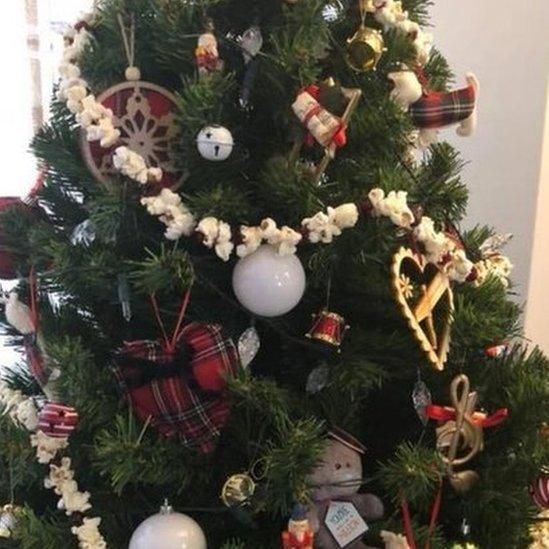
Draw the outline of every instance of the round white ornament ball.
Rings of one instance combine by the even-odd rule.
[[[225,127],[217,125],[204,127],[199,133],[196,140],[199,153],[204,158],[211,161],[221,161],[225,160],[231,155],[234,145],[233,137],[230,131]]]
[[[272,245],[262,245],[253,253],[238,261],[233,272],[233,288],[238,301],[251,312],[257,315],[267,317],[274,317],[282,315],[290,311],[300,302],[305,290],[306,278],[304,269],[299,259],[295,254],[284,256],[280,255]]]
[[[148,518],[140,524],[133,534],[129,544],[129,549],[207,549],[206,539],[203,531],[197,522],[190,517],[183,514],[174,512],[170,506],[164,505],[159,513]]]

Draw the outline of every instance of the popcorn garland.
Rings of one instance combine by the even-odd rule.
[[[70,30],[65,37],[65,45],[59,70],[61,77],[57,98],[62,101],[66,102],[67,108],[75,115],[77,123],[85,130],[87,140],[91,142],[98,140],[102,148],[110,148],[117,143],[121,135],[120,131],[114,127],[112,110],[106,108],[96,100],[94,95],[88,93],[88,83],[81,78],[81,72],[77,62],[79,58],[92,42],[92,37],[87,28],[91,15],[80,25]],[[142,184],[153,182],[159,182],[162,178],[162,169],[154,167],[148,167],[145,160],[142,156],[126,147],[118,147],[115,151],[113,158],[113,163],[116,169],[128,177]],[[139,76],[136,72],[133,76]]]
[[[11,389],[4,381],[0,380],[0,410],[3,415],[8,415],[15,424],[28,430],[32,431],[36,429],[38,425],[38,411],[33,399],[22,394],[21,391]]]
[[[50,474],[44,481],[44,487],[53,490],[59,497],[58,508],[65,511],[68,516],[78,513],[83,513],[91,509],[90,498],[90,493],[80,491],[77,483],[74,479],[75,473],[71,466],[71,459],[67,457],[62,458],[59,466],[51,463],[60,452],[68,447],[68,438],[51,438],[39,430],[30,435],[31,445],[36,448],[37,461],[42,464],[50,464]],[[16,426],[22,427],[31,432],[38,428],[38,410],[34,398],[23,395],[19,390],[12,390],[5,382],[0,380],[0,412],[10,417]],[[106,549],[107,545],[99,530],[101,519],[84,517],[82,525],[72,527],[71,531],[78,539],[80,549]]]
[[[183,203],[180,196],[168,189],[163,189],[159,195],[152,197],[145,197],[140,200],[151,215],[156,215],[167,226],[165,237],[172,240],[197,233],[203,245],[213,250],[224,261],[228,261],[235,250],[238,257],[242,258],[254,252],[265,242],[274,246],[280,255],[290,255],[296,252],[298,245],[305,240],[314,244],[329,244],[346,229],[354,228],[360,218],[357,204],[349,203],[336,207],[328,207],[326,212],[319,212],[313,216],[302,220],[299,232],[287,226],[279,228],[273,219],[267,217],[257,226],[241,225],[235,235],[228,223],[211,216],[204,218],[197,224],[193,215]],[[474,281],[477,286],[485,282],[490,276],[498,278],[506,288],[509,284],[509,279],[513,266],[507,257],[498,252],[487,254],[476,265],[468,259],[464,250],[456,241],[445,233],[437,230],[434,221],[426,215],[417,220],[407,201],[407,191],[392,191],[387,194],[380,188],[374,188],[368,195],[369,203],[366,208],[375,217],[387,217],[398,227],[409,232],[415,240],[423,245],[426,260],[441,267],[453,282]]]
[[[178,194],[164,187],[158,195],[142,197],[141,202],[150,215],[157,216],[166,227],[164,237],[172,241],[196,233],[206,247],[213,249],[220,259],[227,262],[235,249],[238,257],[243,258],[257,250],[264,241],[273,245],[281,255],[290,255],[296,252],[297,245],[305,238],[311,243],[329,244],[346,229],[355,227],[360,213],[355,204],[344,204],[302,220],[299,232],[287,226],[279,228],[274,220],[266,217],[258,227],[241,226],[237,235],[233,236],[230,224],[211,216],[197,220]],[[77,60],[93,40],[85,23],[72,30],[67,37],[60,72],[62,78],[58,96],[76,116],[76,120],[85,129],[88,141],[99,141],[102,147],[112,147],[119,139],[121,133],[113,126],[113,113],[96,101],[94,96],[87,93],[88,84],[82,79]],[[443,266],[453,281],[463,282],[476,276],[477,269],[453,240],[435,229],[433,220],[425,216],[413,228],[414,216],[407,204],[405,191],[391,192],[386,196],[381,189],[373,189],[369,196],[374,215],[389,217],[394,224],[413,233],[416,239],[424,245],[427,260]],[[433,42],[433,35],[408,18],[408,13],[403,11],[401,2],[392,0],[374,0],[374,17],[387,30],[393,28],[410,35],[416,50],[418,66],[425,64],[429,57]],[[113,166],[124,175],[144,185],[162,180],[162,169],[148,166],[144,158],[124,145],[116,149],[113,156]],[[485,261],[477,266],[481,281],[492,273],[505,283],[511,266],[505,257],[496,261]]]
[[[442,268],[451,280],[461,283],[473,280],[476,276],[475,265],[467,258],[464,250],[451,238],[443,232],[437,231],[433,220],[425,215],[417,223],[414,215],[407,203],[407,193],[403,191],[391,191],[386,196],[382,189],[377,188],[370,191],[369,198],[373,208],[373,215],[388,217],[397,226],[410,232],[418,243],[423,244],[425,257],[428,262],[435,264]]]
[[[228,261],[235,249],[238,257],[245,257],[257,250],[264,241],[275,246],[281,255],[292,255],[304,236],[311,243],[330,243],[346,229],[355,227],[359,216],[356,204],[344,204],[302,220],[300,232],[286,226],[279,228],[274,220],[266,218],[257,227],[241,226],[234,239],[230,224],[211,216],[198,221],[178,194],[165,187],[158,195],[143,197],[141,203],[151,215],[157,216],[166,227],[165,237],[171,241],[197,233],[205,246],[211,249],[224,261]],[[425,216],[414,226],[414,215],[406,203],[407,193],[403,191],[392,191],[386,197],[382,189],[373,189],[369,195],[374,215],[389,217],[394,224],[411,232],[418,242],[423,244],[427,261],[443,266],[451,280],[462,282],[476,278],[479,285],[490,275],[496,276],[506,287],[512,266],[508,259],[500,254],[485,258],[475,266],[455,241],[435,229],[433,220]],[[76,61],[90,44],[92,39],[85,22],[66,36],[66,45],[59,70],[62,77],[58,94],[59,99],[65,101],[78,122],[85,130],[88,141],[100,141],[101,147],[111,147],[119,140],[120,132],[113,126],[113,113],[95,100],[94,96],[87,93],[88,85],[82,77]],[[397,29],[411,37],[416,51],[418,65],[423,65],[428,61],[433,43],[433,33],[422,30],[419,24],[410,20],[400,1],[390,0],[374,0],[374,17],[386,29]],[[124,175],[144,185],[162,180],[162,169],[149,166],[141,155],[124,146],[116,149],[113,156],[113,166]]]
[[[390,0],[373,0],[374,14],[376,21],[382,25],[385,31],[395,29],[405,34],[411,38],[416,54],[416,61],[419,66],[423,66],[428,62],[434,42],[434,37],[432,33],[422,29],[418,23],[410,20],[408,12],[404,11],[402,5],[402,1]]]
[[[549,510],[545,510],[538,515],[539,521],[531,526],[530,531],[533,541],[529,548],[530,549],[543,549],[549,547]]]

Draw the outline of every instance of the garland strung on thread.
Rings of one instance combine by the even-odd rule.
[[[166,227],[165,238],[172,240],[198,233],[203,244],[213,250],[224,261],[228,261],[235,249],[238,257],[245,257],[257,250],[263,241],[273,245],[282,256],[296,253],[297,245],[305,239],[311,243],[330,243],[346,229],[354,227],[359,219],[359,210],[355,204],[345,204],[303,219],[298,230],[285,226],[279,228],[276,222],[270,218],[264,219],[259,226],[241,226],[235,236],[228,222],[209,216],[198,221],[179,195],[166,188],[156,196],[142,197],[141,202],[150,215],[157,216]],[[88,84],[82,78],[77,62],[82,53],[90,46],[92,37],[87,28],[93,18],[93,13],[67,35],[60,72],[62,78],[57,98],[65,101],[78,122],[85,130],[88,141],[99,141],[102,147],[114,146],[120,137],[120,132],[113,125],[113,112],[96,101],[94,96],[88,93]],[[431,219],[424,216],[413,230],[415,238],[424,244],[428,261],[439,264],[443,261],[451,280],[462,282],[471,277],[473,265],[467,258],[463,249],[458,249],[444,233],[437,232]],[[386,28],[397,28],[411,36],[418,55],[418,64],[424,64],[428,58],[433,39],[431,33],[423,31],[418,24],[410,21],[400,2],[375,0],[374,18]],[[381,189],[374,189],[369,196],[374,215],[389,216],[397,226],[411,230],[414,218],[406,203],[406,192],[389,193],[386,199]],[[142,184],[161,181],[163,173],[160,168],[148,167],[144,158],[127,147],[117,147],[112,158],[114,167],[128,177]],[[139,79],[139,72],[134,65],[133,39],[134,29],[132,20],[129,40],[121,17],[119,21],[129,62],[126,78]]]
[[[0,380],[0,413],[8,415],[16,427],[23,428],[32,433],[30,437],[31,445],[36,448],[37,461],[42,464],[49,464],[50,468],[49,474],[44,481],[44,486],[48,489],[52,489],[60,498],[58,502],[58,508],[63,509],[68,516],[85,513],[92,508],[89,492],[81,492],[75,479],[75,472],[70,457],[61,457],[59,464],[51,463],[59,454],[68,447],[68,437],[54,437],[46,435],[40,428],[39,410],[34,398],[24,395],[18,390],[11,389],[4,381]],[[106,549],[107,545],[99,530],[101,519],[97,517],[91,517],[83,516],[81,524],[72,527],[70,532],[78,538],[80,549]]]
[[[319,212],[311,217],[303,219],[298,230],[285,226],[280,228],[272,218],[265,218],[259,226],[241,226],[235,236],[229,224],[212,216],[206,217],[198,221],[179,195],[164,187],[158,195],[141,198],[141,203],[151,215],[157,216],[166,227],[165,237],[170,240],[177,240],[183,236],[200,235],[203,245],[211,249],[224,261],[228,261],[236,247],[236,254],[242,258],[256,251],[263,242],[273,245],[281,255],[290,255],[296,252],[297,245],[305,239],[310,243],[330,243],[346,229],[354,227],[358,221],[359,210],[356,204],[348,203]],[[462,282],[474,278],[474,264],[467,259],[464,249],[442,232],[436,231],[433,221],[425,215],[414,227],[415,218],[406,201],[407,195],[404,191],[390,192],[386,197],[382,189],[373,189],[369,195],[373,215],[389,217],[398,227],[411,231],[418,241],[424,245],[427,260],[438,265],[443,264],[451,280]],[[84,25],[74,30],[66,45],[60,72],[63,77],[58,96],[76,116],[77,121],[86,129],[88,141],[100,140],[101,147],[113,146],[121,135],[113,126],[113,112],[96,102],[94,95],[87,95],[87,83],[81,79],[77,59],[90,44],[91,36]],[[162,178],[162,169],[148,167],[143,157],[127,147],[118,147],[114,152],[113,165],[124,175],[142,184],[158,181]]]
[[[179,195],[165,187],[158,195],[140,198],[150,215],[157,216],[166,227],[165,237],[170,240],[177,240],[183,236],[199,235],[204,246],[214,250],[217,256],[224,261],[228,261],[235,250],[238,257],[242,258],[256,251],[263,242],[273,245],[281,255],[290,255],[296,252],[298,244],[305,240],[314,244],[328,244],[344,230],[355,226],[359,218],[359,209],[356,204],[349,203],[318,212],[314,216],[303,219],[297,230],[287,226],[279,227],[274,219],[266,218],[257,226],[241,226],[235,234],[229,224],[212,216],[206,217],[198,221]],[[425,215],[418,221],[407,204],[407,193],[403,191],[391,191],[386,197],[383,190],[375,188],[369,194],[369,203],[366,210],[370,208],[374,216],[389,217],[397,227],[409,231],[417,241],[423,245],[427,261],[443,266],[451,280],[458,282],[473,281],[477,276],[475,265],[468,259],[462,246],[443,232],[437,231],[433,220]],[[67,41],[60,70],[62,80],[58,96],[76,116],[76,120],[86,129],[88,141],[100,140],[101,147],[113,146],[120,137],[120,132],[113,127],[113,112],[99,104],[93,95],[87,93],[87,83],[81,79],[77,60],[92,41],[85,24],[78,29],[74,29]],[[114,153],[113,164],[121,173],[142,184],[162,180],[162,169],[147,167],[144,157],[126,147],[118,147]],[[409,20],[399,14],[398,3],[387,3],[377,9],[376,18],[386,26],[394,19],[399,29]],[[486,276],[491,268],[484,264],[478,267]],[[504,272],[506,266],[499,266]]]

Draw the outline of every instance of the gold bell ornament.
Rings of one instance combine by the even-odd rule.
[[[348,62],[353,69],[359,72],[366,72],[375,69],[383,54],[386,50],[382,33],[380,30],[374,29],[366,26],[365,22],[366,14],[374,9],[368,0],[359,0],[359,7],[361,18],[361,22],[359,27],[355,34],[347,40],[347,56]]]
[[[226,480],[221,492],[221,499],[226,506],[230,508],[239,507],[249,504],[250,501],[254,494],[257,486],[251,476],[247,473],[234,474]]]

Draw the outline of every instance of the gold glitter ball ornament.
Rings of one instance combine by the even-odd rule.
[[[248,473],[241,473],[233,475],[226,480],[221,492],[221,499],[227,507],[236,507],[247,503],[255,493],[256,485],[254,481]]]
[[[354,35],[347,40],[347,56],[348,62],[353,69],[359,72],[366,72],[375,69],[383,54],[386,50],[382,33],[378,30],[370,28],[362,24]]]

